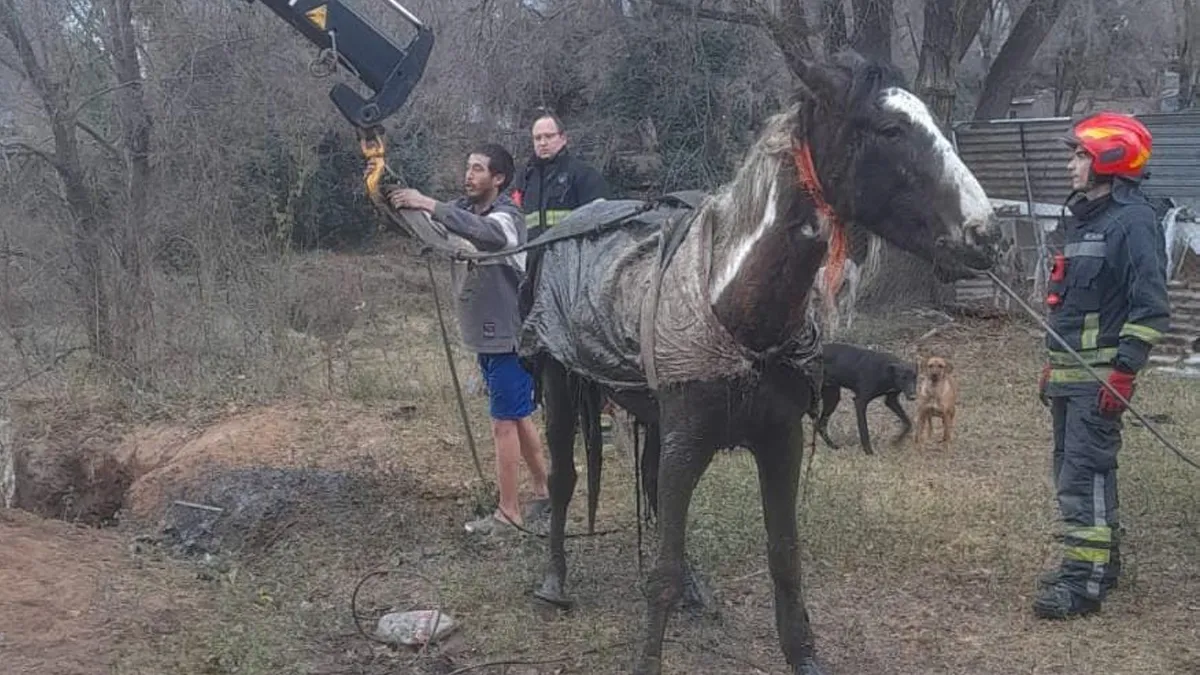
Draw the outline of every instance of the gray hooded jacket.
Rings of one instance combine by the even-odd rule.
[[[464,345],[476,353],[502,353],[515,352],[520,324],[518,301],[518,289],[525,272],[525,252],[510,256],[478,262],[454,262],[452,269],[452,277],[458,300],[458,319]],[[472,210],[470,201],[464,197],[449,204],[438,202],[431,217],[451,231],[464,238],[481,251],[492,252],[514,248],[527,242],[527,232],[524,216],[507,194],[503,194],[479,214]]]

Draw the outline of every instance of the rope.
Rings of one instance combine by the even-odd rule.
[[[812,201],[820,222],[831,230],[825,275],[826,303],[831,303],[841,285],[846,257],[846,237],[841,221],[833,207],[827,202],[819,179],[808,142],[793,148],[793,158],[800,184]]]
[[[486,486],[490,484],[483,473],[469,418],[450,344],[448,332],[441,307],[437,286],[430,258],[426,257],[425,261],[435,306],[445,355],[453,383],[461,421],[464,429],[476,472],[479,479]]]
[[[1181,460],[1195,469],[1200,470],[1200,464],[1189,457],[1173,443],[1165,437],[1151,421],[1142,415],[1140,411],[1091,366],[1032,308],[1012,289],[1006,284],[991,270],[982,272],[987,276],[1004,292],[1017,302],[1020,307],[1033,318],[1081,365],[1086,369],[1089,374],[1119,400],[1156,438],[1164,446]]]
[[[378,576],[386,576],[402,571],[396,568],[377,570],[369,573],[359,579],[355,586],[350,599],[350,607],[353,623],[359,635],[368,641],[391,646],[395,646],[395,642],[382,639],[366,631],[361,624],[361,617],[358,611],[357,602],[362,586],[369,580]],[[443,603],[438,585],[424,575],[411,571],[406,573],[422,581],[432,589],[435,596],[435,608],[436,618],[430,632],[431,639],[421,645],[408,664],[410,668],[427,653],[428,648],[441,625],[444,614],[442,610]]]

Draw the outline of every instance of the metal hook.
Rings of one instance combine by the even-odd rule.
[[[309,67],[310,73],[317,78],[322,78],[327,77],[335,73],[337,69],[338,57],[336,38],[336,31],[327,31],[331,43],[331,47],[322,49],[314,59],[310,62]]]

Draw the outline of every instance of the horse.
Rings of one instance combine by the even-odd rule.
[[[827,288],[836,288],[845,249],[842,223],[851,222],[931,263],[940,280],[966,278],[993,266],[998,232],[987,195],[936,124],[924,103],[907,89],[898,70],[846,50],[825,61],[803,64],[800,88],[784,110],[769,118],[731,180],[711,194],[685,195],[641,205],[618,201],[578,209],[560,225],[591,236],[566,236],[549,244],[525,280],[533,300],[521,328],[518,348],[539,382],[551,459],[549,561],[537,598],[561,607],[572,606],[566,592],[565,519],[577,477],[573,459],[576,422],[607,397],[649,430],[642,465],[645,491],[657,513],[658,557],[646,580],[646,611],[633,672],[637,675],[660,675],[665,628],[684,591],[686,519],[693,491],[717,450],[748,448],[756,462],[768,544],[768,566],[774,589],[775,620],[782,652],[795,674],[821,674],[802,588],[796,508],[803,445],[802,418],[817,392],[822,334],[813,309],[814,277],[827,265]],[[623,226],[606,230],[597,225],[601,216],[627,212]],[[585,423],[588,455],[599,451],[598,430]]]

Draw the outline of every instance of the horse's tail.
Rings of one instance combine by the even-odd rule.
[[[578,408],[585,449],[587,464],[588,512],[588,534],[595,533],[596,512],[598,507],[601,481],[603,441],[601,427],[601,419],[603,399],[598,385],[582,380],[578,390],[580,399]]]

